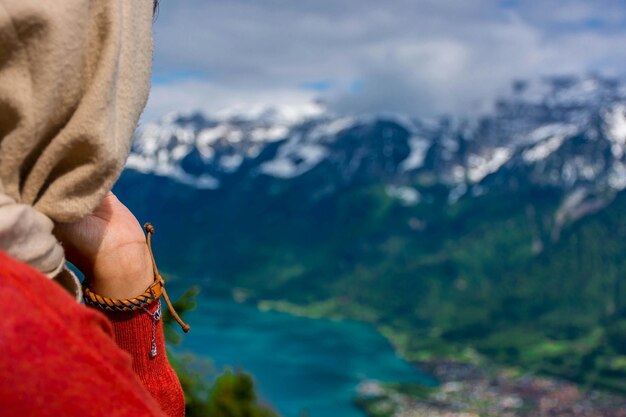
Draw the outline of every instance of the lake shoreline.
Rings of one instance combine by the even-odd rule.
[[[354,402],[370,417],[399,417],[409,415],[416,417],[531,417],[557,416],[570,417],[626,417],[626,400],[623,396],[603,390],[586,390],[582,385],[556,377],[524,372],[519,368],[498,365],[469,349],[459,354],[446,357],[424,354],[420,360],[412,359],[398,342],[402,336],[388,328],[383,328],[365,320],[359,320],[338,314],[331,303],[318,303],[312,309],[285,301],[262,300],[255,303],[261,311],[276,311],[300,317],[315,319],[346,320],[363,321],[370,324],[389,341],[397,355],[437,379],[440,385],[436,387],[412,384],[392,384],[375,381],[367,381],[359,385],[358,394]]]

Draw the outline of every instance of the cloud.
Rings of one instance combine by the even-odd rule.
[[[288,103],[320,97],[339,112],[368,112],[391,111],[430,115],[445,112],[466,112],[479,108],[507,89],[512,80],[553,74],[594,72],[620,74],[626,58],[626,5],[610,0],[543,0],[539,2],[524,2],[513,0],[388,0],[318,0],[312,1],[266,0],[232,0],[226,1],[186,0],[163,2],[156,25],[155,86],[146,115],[150,118],[168,110],[196,107],[214,109],[238,103],[259,101]]]
[[[153,85],[147,106],[142,117],[142,121],[154,121],[173,111],[186,113],[200,111],[211,113],[230,108],[251,108],[260,103],[281,107],[292,106],[298,106],[315,101],[317,97],[314,90],[270,88],[264,89],[260,88],[248,89],[235,86],[223,85],[204,79],[191,78],[164,84]]]

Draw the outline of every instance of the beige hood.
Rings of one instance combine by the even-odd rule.
[[[116,181],[127,157],[132,136],[148,96],[152,55],[152,0],[0,0],[0,250],[31,265],[50,277],[65,280],[64,257],[62,248],[51,233],[54,222],[73,222],[91,212]]]

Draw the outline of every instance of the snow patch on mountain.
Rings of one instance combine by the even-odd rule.
[[[509,161],[512,155],[512,151],[510,149],[502,147],[498,147],[483,155],[471,155],[468,159],[468,175],[470,182],[477,183],[479,182],[488,175],[495,172],[507,162]]]
[[[401,162],[399,167],[401,171],[407,172],[419,168],[423,165],[426,154],[431,144],[429,140],[425,138],[417,136],[414,136],[409,139],[410,153],[408,157]]]
[[[220,165],[225,172],[230,173],[235,172],[240,166],[243,163],[244,157],[238,154],[232,155],[225,155],[220,158]]]
[[[337,139],[337,135],[357,123],[356,119],[352,117],[343,117],[335,119],[320,120],[314,125],[312,129],[299,133],[291,135],[281,146],[274,159],[268,161],[261,164],[259,171],[264,174],[281,178],[292,178],[303,174],[312,169],[329,155],[331,151],[326,147]]]
[[[555,151],[559,149],[563,143],[566,137],[565,135],[556,135],[546,139],[527,150],[523,154],[523,159],[527,162],[534,162],[542,160],[547,158],[551,154]]]
[[[284,147],[276,158],[268,162],[263,163],[260,167],[260,172],[280,178],[292,178],[301,175],[314,167],[328,155],[327,149],[320,145],[307,144],[300,146]]]
[[[625,155],[626,137],[626,103],[619,103],[607,111],[604,116],[607,127],[607,136],[613,143],[611,150],[613,154],[616,158],[621,158]]]
[[[409,206],[413,206],[418,205],[421,199],[421,195],[417,189],[411,187],[405,186],[388,185],[385,189],[387,195],[400,201],[402,205]]]
[[[308,135],[307,140],[311,142],[317,142],[333,140],[336,136],[356,123],[356,119],[352,117],[344,117],[334,120],[330,120],[329,122],[323,123],[315,127]]]
[[[618,191],[626,189],[626,165],[622,162],[617,162],[617,161],[612,164],[612,166],[608,176],[608,183],[610,187]]]
[[[216,126],[200,130],[198,134],[196,143],[198,148],[207,149],[209,148],[220,139],[223,138],[230,142],[235,143],[239,142],[242,136],[240,131],[237,130],[227,123],[224,123]]]
[[[521,142],[524,144],[528,144],[530,145],[538,143],[557,136],[568,136],[574,134],[578,129],[576,125],[564,123],[550,123],[546,125],[540,126],[526,135],[526,140]]]
[[[595,194],[587,188],[578,188],[566,195],[555,215],[554,226],[552,232],[552,237],[553,241],[558,240],[565,224],[575,222],[586,216],[597,212],[607,206],[612,200],[614,195],[609,196],[608,198]]]

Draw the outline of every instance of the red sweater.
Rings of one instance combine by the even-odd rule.
[[[66,291],[34,269],[0,252],[0,416],[41,417],[47,416],[82,417],[180,417],[184,416],[184,398],[180,384],[166,357],[162,321],[157,326],[157,356],[151,360],[152,320],[145,312],[107,314],[109,319],[100,312],[76,303]]]

